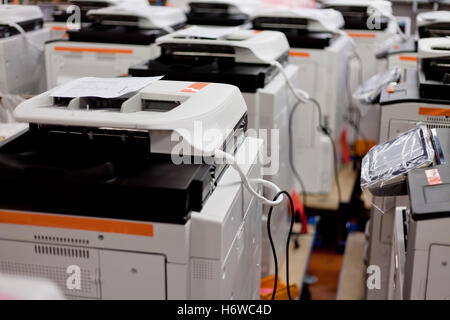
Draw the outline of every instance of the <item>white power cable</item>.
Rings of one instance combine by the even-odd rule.
[[[262,179],[253,179],[249,180],[246,175],[238,164],[235,158],[231,155],[221,150],[215,150],[214,155],[215,159],[223,161],[228,164],[237,171],[243,183],[246,188],[256,199],[260,201],[264,204],[271,206],[276,206],[282,203],[283,197],[279,197],[274,201],[268,199],[258,193],[249,183],[252,182],[261,184],[265,187],[269,188],[273,190],[275,194],[279,193],[281,191],[279,187],[273,183],[269,181]]]

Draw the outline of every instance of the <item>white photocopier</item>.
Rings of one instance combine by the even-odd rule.
[[[89,10],[102,8],[119,4],[122,0],[68,0],[69,4],[56,6],[51,15],[51,21],[46,21],[44,26],[50,28],[52,40],[66,38],[67,36],[67,30],[69,30],[68,23],[72,23],[75,30],[77,21],[80,27],[89,23],[89,19],[87,13]],[[75,15],[79,13],[80,22],[75,20]],[[78,7],[79,11],[76,10],[74,6]]]
[[[297,102],[279,69],[270,63],[275,60],[283,64],[283,71],[293,83],[298,84],[298,67],[287,63],[289,46],[284,33],[272,31],[238,30],[234,28],[192,27],[157,39],[157,43],[161,48],[161,57],[130,67],[129,74],[134,77],[165,75],[163,79],[174,80],[227,83],[237,86],[243,94],[248,109],[249,129],[265,141],[267,160],[263,170],[264,178],[291,192],[295,182],[289,163],[288,125],[290,111]],[[275,208],[273,218],[273,236],[277,249],[277,254],[282,262],[289,221],[289,209],[286,202],[284,206]],[[262,269],[263,275],[273,274],[273,260],[266,229],[263,222],[263,260]],[[264,212],[267,213],[269,207],[265,206]],[[266,130],[266,134],[255,129]],[[265,194],[270,198],[274,195]]]
[[[418,40],[419,56],[418,69],[406,69],[404,80],[397,84],[388,85],[381,94],[380,103],[381,112],[379,141],[381,143],[396,137],[400,133],[406,131],[421,123],[429,128],[450,128],[450,108],[449,83],[450,39],[444,38],[428,38]],[[379,299],[387,298],[387,287],[392,239],[392,226],[394,222],[394,213],[397,206],[409,206],[408,198],[403,196],[375,198],[371,214],[370,225],[369,264],[379,265],[382,271],[382,289],[368,292],[368,298]]]
[[[0,147],[0,171],[2,196],[0,202],[0,273],[13,275],[48,278],[55,281],[67,298],[97,299],[259,299],[261,246],[261,204],[241,182],[245,179],[259,179],[261,170],[257,155],[262,151],[262,141],[246,135],[246,104],[237,87],[224,84],[205,83],[201,88],[192,82],[162,81],[146,78],[138,85],[145,87],[136,91],[136,78],[81,78],[27,100],[15,110],[16,119],[31,124],[28,131]],[[236,171],[235,165],[221,162],[224,152],[235,159],[241,171]]]
[[[390,39],[397,39],[400,32],[400,28],[396,20],[392,15],[391,3],[389,1],[379,0],[325,0],[321,2],[323,8],[331,8],[341,12],[345,20],[344,30],[354,40],[359,58],[360,62],[358,67],[360,74],[358,84],[366,80],[386,68],[385,61],[378,60],[375,55],[376,49]],[[360,120],[359,126],[364,129],[364,139],[370,142],[377,141],[378,131],[377,122],[373,119],[379,119],[378,109],[372,108]],[[349,83],[354,84],[356,80],[351,80]]]
[[[400,67],[402,75],[404,76],[404,72],[406,68],[415,68],[417,64],[417,41],[422,38],[443,37],[450,35],[450,11],[433,11],[429,12],[418,13],[416,21],[417,29],[417,34],[412,35],[404,41],[399,41],[392,44],[381,57],[383,58],[387,58],[388,64],[388,68],[392,68],[397,66]]]
[[[349,36],[353,38],[356,44],[358,53],[363,63],[362,65],[363,81],[374,75],[379,71],[385,69],[385,65],[376,60],[375,51],[380,44],[397,35],[399,27],[392,15],[391,2],[382,0],[325,0],[321,2],[321,7],[326,8],[331,8],[341,12],[345,21],[344,30]]]
[[[87,16],[93,21],[90,25],[77,30],[68,30],[68,40],[60,40],[47,43],[45,47],[46,65],[48,88],[52,88],[73,79],[86,76],[109,77],[121,76],[126,74],[129,66],[160,55],[158,49],[154,43],[157,38],[183,26],[186,19],[184,12],[177,8],[138,5],[131,3],[124,4],[88,11]]]
[[[188,2],[187,23],[190,25],[229,26],[239,26],[246,29],[251,28],[251,19],[253,16],[262,6],[261,2],[257,0],[191,0]]]
[[[46,85],[44,61],[43,49],[45,41],[49,40],[50,34],[48,29],[43,28],[43,17],[42,12],[39,7],[26,5],[0,5],[0,94],[36,94],[45,90]]]
[[[290,44],[289,57],[289,62],[299,67],[299,78],[300,88],[307,92],[320,104],[323,113],[333,134],[338,150],[340,145],[340,134],[343,127],[343,119],[348,106],[347,88],[350,67],[349,62],[353,54],[351,39],[339,33],[344,24],[343,16],[338,11],[331,9],[295,9],[279,8],[277,9],[268,9],[258,12],[253,20],[253,28],[257,30],[274,30],[284,32]],[[295,138],[295,159],[298,164],[298,170],[308,193],[330,193],[334,177],[334,172],[333,168],[334,158],[330,139],[319,129],[317,110],[309,101],[306,104],[299,107],[295,114],[295,126],[293,130]],[[302,189],[297,184],[297,190]]]
[[[403,195],[407,200],[407,206],[395,206],[393,222],[389,227],[393,233],[387,286],[387,299],[434,299],[444,300],[450,298],[450,269],[449,265],[450,253],[449,249],[450,241],[450,235],[448,231],[450,224],[450,167],[448,161],[450,154],[450,128],[440,128],[428,129],[425,125],[421,125],[381,145],[374,147],[366,157],[361,179],[371,191],[380,196],[394,196]]]

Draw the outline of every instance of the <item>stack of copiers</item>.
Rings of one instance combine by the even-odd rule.
[[[43,49],[45,41],[49,40],[50,35],[49,30],[43,27],[43,17],[42,12],[37,6],[19,5],[0,5],[0,94],[36,94],[45,91],[46,85]]]
[[[393,44],[386,51],[382,56],[387,58],[388,64],[388,68],[393,68],[397,66],[401,69],[402,76],[406,68],[416,67],[417,63],[417,45],[418,39],[437,37],[445,37],[450,35],[450,11],[433,11],[429,12],[424,12],[417,15],[416,23],[417,27],[417,34],[412,35],[404,41],[400,41]]]
[[[257,0],[190,0],[188,3],[189,8],[187,14],[188,24],[191,25],[227,26],[237,26],[247,29],[251,27],[251,19],[256,12],[262,7],[261,2]]]
[[[389,260],[387,268],[381,268],[379,275],[383,276],[382,288],[367,289],[370,291],[382,291],[377,298],[398,299],[434,299],[446,300],[450,295],[450,268],[449,261],[450,235],[448,231],[450,224],[450,168],[449,164],[450,150],[450,128],[437,128],[429,129],[425,124],[417,127],[395,138],[375,147],[368,153],[363,161],[362,176],[362,185],[379,197],[403,195],[406,199],[404,206],[394,202],[389,223],[383,224],[383,228],[389,228],[392,235],[392,243],[387,254]],[[386,229],[381,233],[388,233]]]
[[[418,44],[419,48],[417,69],[406,69],[404,81],[389,85],[383,90],[380,100],[381,110],[380,133],[380,142],[384,142],[395,137],[402,132],[409,130],[417,125],[422,124],[428,128],[450,128],[450,97],[448,93],[450,70],[450,38],[429,38],[419,40]],[[369,264],[377,265],[381,267],[382,283],[382,290],[368,290],[368,297],[376,299],[388,297],[388,279],[393,231],[392,226],[394,222],[395,210],[397,206],[409,206],[409,199],[403,195],[393,197],[375,197],[370,222],[370,231]]]
[[[293,84],[298,85],[298,67],[288,63],[289,45],[283,33],[273,31],[237,30],[233,28],[192,27],[159,38],[155,41],[161,49],[161,56],[130,68],[129,74],[136,77],[165,75],[164,79],[173,80],[228,83],[237,86],[243,94],[248,110],[249,127],[251,132],[265,141],[267,161],[263,169],[263,176],[289,192],[294,188],[295,181],[289,163],[289,142],[288,132],[290,112],[297,101],[286,83],[285,75]],[[274,210],[273,223],[273,236],[280,259],[283,257],[289,222],[288,206],[286,201],[283,206],[278,207]],[[263,222],[263,275],[272,274],[274,269],[273,259],[265,224]],[[269,207],[265,206],[264,211],[266,220]],[[274,194],[265,193],[270,199]]]
[[[46,277],[56,282],[67,297],[89,299],[258,299],[261,273],[261,205],[243,185],[240,180],[260,178],[261,172],[258,157],[262,147],[261,140],[246,136],[247,116],[245,102],[237,87],[224,84],[184,82],[129,78],[81,78],[27,100],[14,111],[17,120],[29,123],[30,129],[0,146],[1,199],[0,204],[0,273],[31,277]],[[67,285],[67,278],[77,270],[80,280]],[[234,161],[230,163],[221,158],[225,151]]]
[[[350,72],[349,61],[353,54],[353,47],[350,39],[342,34],[340,30],[344,25],[344,21],[340,12],[332,9],[300,9],[279,8],[263,10],[257,13],[253,20],[253,28],[259,30],[274,30],[284,32],[290,44],[289,57],[289,62],[299,67],[299,87],[305,91],[318,102],[338,147],[340,146],[340,134],[343,128],[343,118],[348,106],[348,95],[344,94],[347,90],[347,81]],[[295,114],[294,136],[295,162],[301,164],[297,168],[304,182],[306,193],[330,193],[334,177],[333,165],[335,161],[330,139],[319,129],[318,111],[312,103],[308,102],[299,107]],[[301,186],[297,184],[297,190],[301,190]]]
[[[45,49],[47,79],[48,88],[52,88],[58,85],[79,77],[88,76],[114,77],[127,74],[129,66],[159,55],[158,49],[154,43],[156,38],[173,31],[183,26],[186,20],[184,12],[177,8],[144,5],[131,2],[88,11],[87,16],[91,21],[89,25],[77,30],[67,30],[68,39],[50,42],[46,44]]]
[[[376,59],[375,53],[379,46],[390,40],[396,40],[400,36],[405,36],[400,31],[396,18],[392,16],[392,10],[390,1],[378,0],[325,0],[321,2],[323,8],[331,8],[341,12],[345,20],[344,30],[354,41],[360,62],[358,67],[360,74],[356,82],[354,79],[350,81],[350,87],[353,88],[355,84],[367,80],[386,68],[386,62]],[[367,114],[362,114],[359,125],[360,128],[364,128],[364,140],[376,143],[378,135],[378,128],[379,110],[376,108],[367,109]]]

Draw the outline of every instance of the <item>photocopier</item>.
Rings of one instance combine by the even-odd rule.
[[[287,63],[289,46],[284,33],[273,31],[238,30],[232,28],[191,27],[162,37],[155,40],[161,49],[161,54],[158,58],[133,66],[129,70],[129,74],[134,77],[165,75],[163,79],[172,80],[227,83],[237,86],[243,94],[248,110],[249,130],[264,140],[265,144],[266,161],[263,167],[263,176],[285,190],[292,191],[295,182],[289,163],[289,139],[288,135],[289,115],[297,100],[286,84],[286,80],[277,67],[271,64],[271,60],[284,64],[283,71],[293,83],[298,84],[298,67]],[[287,203],[274,209],[273,222],[273,236],[277,249],[277,254],[281,260],[285,251],[284,246],[290,218]],[[272,274],[274,268],[272,254],[266,228],[263,229],[263,260],[262,267],[263,275]],[[264,206],[264,219],[267,218],[268,207]],[[269,198],[274,195],[264,194]]]
[[[444,38],[428,38],[419,40],[418,69],[406,69],[404,81],[388,85],[381,94],[380,103],[381,112],[379,141],[382,143],[395,137],[400,133],[408,130],[421,123],[429,128],[450,128],[450,97],[448,93],[450,67],[450,39]],[[382,290],[368,291],[368,297],[376,299],[387,297],[387,279],[392,241],[392,226],[394,222],[395,210],[397,206],[409,206],[409,199],[403,195],[394,197],[375,197],[371,213],[369,233],[370,235],[369,264],[379,265],[382,271]]]
[[[0,273],[22,276],[46,278],[54,281],[68,298],[100,299],[259,299],[261,246],[261,203],[241,184],[242,178],[257,179],[261,176],[258,155],[262,150],[262,140],[246,136],[247,119],[245,102],[237,87],[225,84],[205,83],[201,87],[192,82],[153,80],[140,89],[127,92],[129,82],[118,85],[117,81],[129,78],[81,78],[27,100],[16,108],[15,115],[18,120],[29,123],[29,130],[0,147],[0,171],[2,196],[0,202]],[[236,172],[234,165],[219,160],[217,152],[227,152],[240,165],[241,173]],[[111,88],[125,94],[111,96],[99,94]]]
[[[388,68],[392,68],[396,66],[400,67],[403,76],[405,68],[415,68],[417,64],[417,41],[422,38],[445,37],[450,35],[450,11],[433,11],[420,13],[416,17],[417,34],[412,35],[404,41],[400,41],[393,43],[383,56],[387,57],[388,64]]]
[[[339,150],[340,133],[343,128],[343,118],[348,106],[348,96],[342,93],[347,92],[347,80],[349,76],[350,66],[349,62],[354,50],[350,38],[339,33],[344,24],[343,18],[340,12],[332,9],[307,9],[276,8],[261,11],[256,14],[253,20],[253,28],[257,30],[274,30],[284,32],[290,44],[289,57],[289,62],[299,67],[299,78],[300,88],[309,93],[319,104],[337,143],[336,146]],[[334,178],[333,168],[334,158],[330,139],[322,132],[318,130],[318,110],[308,101],[297,110],[294,130],[295,142],[295,160],[299,164],[298,169],[308,193],[330,193]],[[297,190],[302,189],[297,184]]]
[[[321,2],[323,8],[331,8],[341,12],[345,21],[344,30],[353,39],[356,46],[357,57],[359,57],[359,66],[352,62],[352,68],[359,71],[358,81],[351,80],[350,83],[360,83],[369,79],[369,78],[386,69],[386,62],[381,60],[376,59],[375,51],[382,44],[391,39],[398,39],[400,32],[400,28],[395,17],[392,16],[391,2],[382,0],[325,0]],[[378,132],[377,122],[372,119],[379,119],[378,108],[371,108],[365,116],[361,117],[359,126],[364,129],[364,136],[363,140],[368,140],[368,142],[377,142]]]
[[[129,66],[160,55],[158,49],[154,43],[157,38],[183,26],[186,20],[184,12],[180,9],[176,8],[134,4],[130,2],[114,6],[88,11],[87,15],[92,21],[89,26],[83,26],[78,30],[67,30],[68,38],[47,43],[45,49],[47,80],[48,88],[52,88],[73,79],[86,76],[109,77],[121,76],[126,74]]]
[[[379,71],[385,69],[385,64],[378,61],[375,56],[375,49],[382,43],[389,39],[397,36],[399,26],[392,16],[392,6],[390,1],[378,0],[325,0],[321,2],[321,8],[331,8],[337,10],[342,13],[345,22],[344,29],[349,36],[353,38],[356,44],[358,53],[362,61],[362,78],[365,80],[374,75]]]
[[[46,86],[44,62],[43,49],[44,43],[49,39],[50,35],[49,30],[43,27],[43,17],[42,12],[38,6],[24,5],[0,5],[0,94],[35,94],[44,91]]]
[[[251,18],[262,6],[261,2],[257,0],[191,0],[188,2],[187,23],[190,25],[229,26],[239,26],[248,30],[251,26]]]
[[[51,14],[51,21],[46,21],[44,25],[49,28],[50,28],[52,40],[65,38],[69,29],[68,23],[73,24],[73,29],[77,29],[83,25],[89,25],[89,19],[86,13],[90,10],[97,9],[117,5],[124,0],[69,0],[68,4],[55,6]],[[81,19],[76,22],[76,18]],[[79,17],[75,17],[78,13]],[[80,25],[76,25],[77,22]],[[133,0],[126,0],[131,1]]]
[[[366,166],[362,175],[370,191],[380,196],[388,196],[403,195],[407,198],[407,206],[395,206],[392,224],[384,227],[390,228],[393,235],[388,272],[387,293],[386,299],[421,299],[444,300],[450,298],[450,268],[449,264],[450,254],[450,235],[448,231],[450,224],[450,168],[449,164],[450,152],[450,128],[437,128],[429,129],[426,125],[421,125],[387,142],[372,149],[367,156]]]

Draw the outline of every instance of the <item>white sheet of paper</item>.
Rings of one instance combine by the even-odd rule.
[[[28,124],[20,123],[0,123],[0,146],[2,146],[11,140],[15,138],[28,130]]]
[[[127,94],[135,92],[162,78],[164,76],[159,76],[157,77],[136,77],[114,78],[106,78],[86,77],[77,79],[63,85],[55,89],[49,96],[53,97],[71,98],[82,97],[116,98]]]
[[[227,36],[236,31],[239,30],[239,27],[219,27],[221,28],[213,27],[209,27],[193,26],[186,29],[180,31],[176,33],[176,36],[192,37],[199,38],[216,39],[221,38]]]

